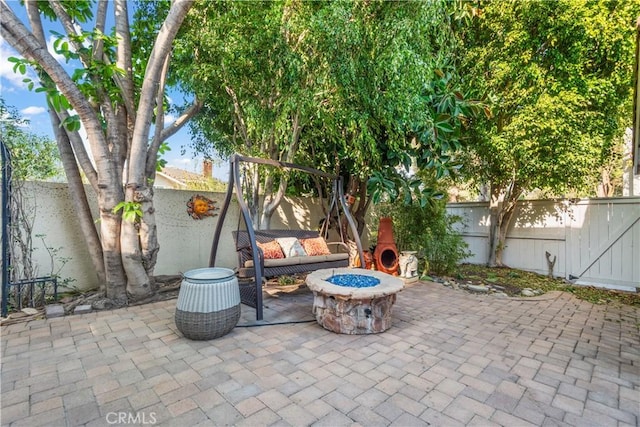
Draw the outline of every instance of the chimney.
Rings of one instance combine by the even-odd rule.
[[[208,178],[212,177],[212,161],[207,159],[204,159],[203,162],[203,176],[207,177]]]

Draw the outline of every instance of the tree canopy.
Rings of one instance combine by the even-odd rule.
[[[446,2],[327,2],[280,1],[276,2],[208,2],[188,17],[179,38],[179,46],[174,55],[174,74],[185,90],[194,92],[203,103],[202,113],[192,122],[197,149],[209,153],[212,147],[220,153],[240,152],[244,154],[300,163],[343,175],[351,179],[349,191],[360,197],[362,209],[366,211],[370,198],[366,183],[374,175],[370,189],[397,195],[401,183],[396,167],[403,166],[408,170],[413,158],[419,166],[437,168],[442,175],[450,165],[450,151],[459,148],[462,117],[469,114],[469,104],[456,89],[457,76],[450,60],[454,45]],[[274,209],[287,186],[287,177],[268,175],[261,182],[254,173],[254,190],[261,184],[266,196],[265,211]],[[424,199],[432,195],[417,182],[404,188]]]
[[[634,35],[632,19],[640,13],[640,2],[563,0],[525,0],[521,1],[473,1],[476,13],[471,25],[459,28],[461,54],[460,73],[465,76],[465,86],[472,95],[487,102],[491,114],[475,119],[469,133],[471,154],[466,160],[466,175],[479,184],[489,184],[493,208],[492,226],[496,227],[490,263],[499,263],[505,235],[515,204],[526,190],[547,189],[557,194],[583,189],[610,153],[614,142],[623,135],[626,126],[630,126]]]

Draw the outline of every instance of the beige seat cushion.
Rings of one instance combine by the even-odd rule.
[[[334,253],[336,254],[325,255],[326,261],[335,261],[349,259],[349,254],[347,253]]]
[[[320,262],[341,260],[348,259],[349,255],[346,253],[338,253],[329,255],[311,256],[295,257],[280,259],[265,259],[264,267],[275,267],[292,265],[316,263]],[[244,267],[251,268],[254,266],[253,260],[246,260]]]
[[[333,261],[348,259],[349,255],[345,253],[340,253],[338,254],[323,255],[313,256],[299,257],[299,264],[308,264],[320,262]]]

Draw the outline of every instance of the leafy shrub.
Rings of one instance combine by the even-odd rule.
[[[470,255],[467,245],[460,234],[454,230],[453,225],[461,221],[461,217],[447,215],[444,202],[434,201],[423,207],[417,204],[405,205],[401,200],[394,203],[385,203],[376,206],[373,215],[376,222],[382,217],[392,217],[394,237],[399,251],[410,250],[417,250],[419,258],[428,261],[429,269],[436,274],[451,274],[462,260]]]
[[[451,274],[460,262],[472,254],[467,250],[468,246],[460,234],[454,231],[453,224],[459,222],[461,218],[454,216],[449,216],[445,214],[445,217],[437,218],[433,227],[432,234],[423,236],[423,245],[421,249],[428,260],[430,265],[430,269],[436,274]]]

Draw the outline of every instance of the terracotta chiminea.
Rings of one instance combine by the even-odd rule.
[[[399,257],[393,234],[393,226],[392,219],[388,217],[385,217],[380,219],[378,231],[377,244],[374,253],[374,259],[377,270],[388,274],[397,275],[399,266]]]

